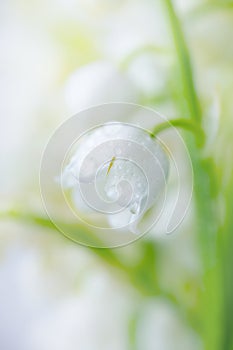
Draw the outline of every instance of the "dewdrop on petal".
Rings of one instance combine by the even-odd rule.
[[[86,204],[78,208],[81,212],[87,204],[98,211],[107,215],[110,226],[117,229],[125,229],[138,234],[137,225],[147,210],[153,206],[162,190],[164,190],[169,168],[169,164],[168,157],[161,145],[144,130],[132,125],[117,122],[113,123],[108,123],[88,132],[80,141],[74,154],[64,169],[62,176],[62,181],[63,187],[69,188],[82,198]],[[74,202],[81,203],[80,198]],[[90,193],[93,192],[93,201]]]

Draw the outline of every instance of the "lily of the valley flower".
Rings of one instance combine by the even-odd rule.
[[[72,73],[65,86],[65,94],[66,104],[70,113],[74,114],[79,111],[94,105],[112,102],[138,102],[138,92],[130,78],[122,72],[112,63],[105,61],[96,61],[96,62],[87,64],[79,68],[74,72]]]
[[[169,165],[167,156],[161,145],[155,140],[151,138],[147,132],[135,126],[122,123],[107,123],[89,132],[82,138],[78,144],[74,155],[68,163],[62,174],[62,182],[64,187],[72,189],[75,203],[79,210],[87,209],[106,214],[111,227],[120,229],[123,228],[138,233],[137,226],[146,211],[154,205],[159,195],[165,186]]]

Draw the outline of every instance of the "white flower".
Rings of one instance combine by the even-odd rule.
[[[104,61],[96,61],[96,62],[88,64],[76,70],[67,81],[65,88],[65,95],[66,103],[70,113],[74,114],[83,109],[88,108],[94,105],[112,102],[136,102],[138,99],[138,93],[129,78],[111,63]]]
[[[89,209],[106,214],[111,227],[120,229],[123,228],[139,234],[137,225],[142,218],[145,212],[154,205],[159,195],[165,186],[169,165],[167,156],[160,144],[150,137],[146,131],[132,125],[114,122],[105,124],[89,132],[80,141],[74,155],[65,168],[62,174],[62,185],[67,188],[71,188],[73,192],[73,196],[75,203],[79,210]]]

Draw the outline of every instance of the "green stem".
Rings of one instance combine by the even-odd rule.
[[[145,253],[141,262],[137,267],[131,267],[121,259],[116,249],[88,247],[92,252],[107,264],[120,271],[122,274],[127,276],[127,280],[144,296],[153,295],[166,294],[161,292],[158,284],[156,272],[149,268],[151,261],[155,264],[154,244],[152,243],[141,241],[141,248]],[[17,210],[10,210],[5,212],[0,212],[0,220],[12,220],[23,223],[23,224],[35,226],[58,232],[58,229],[49,218],[34,213]],[[72,223],[66,223],[67,231],[72,233],[72,237],[76,233],[81,240],[82,236],[86,240],[88,236],[90,236],[90,240],[93,244],[93,237],[95,238],[94,234],[86,226]],[[173,298],[167,294],[167,296],[171,301]],[[71,239],[70,237],[64,235],[66,238]],[[78,241],[73,240],[76,244]],[[149,262],[148,259],[152,259]]]
[[[225,220],[223,227],[221,229],[219,237],[219,245],[221,272],[221,280],[219,284],[223,290],[223,297],[221,298],[223,306],[222,316],[221,343],[221,349],[226,350],[233,350],[233,331],[232,333],[233,325],[233,297],[232,299],[233,291],[233,276],[232,272],[233,260],[232,247],[233,249],[233,236],[232,232],[233,222],[233,178],[232,176],[225,189],[224,194],[225,199],[226,203]],[[232,168],[231,170],[233,175]]]
[[[179,60],[181,73],[182,77],[184,92],[187,102],[190,113],[191,118],[197,121],[201,121],[201,111],[197,96],[193,77],[191,61],[188,48],[186,42],[179,19],[175,11],[171,0],[165,0],[166,5],[167,7],[171,25],[176,49]]]
[[[196,202],[196,228],[198,236],[203,266],[203,275],[204,288],[201,292],[199,303],[197,311],[200,324],[200,330],[203,340],[205,350],[219,350],[219,334],[217,331],[221,325],[221,320],[219,320],[219,294],[217,290],[219,283],[219,269],[217,265],[215,269],[215,243],[218,226],[218,218],[216,214],[216,194],[218,191],[218,185],[216,181],[216,173],[213,159],[209,158],[203,159],[201,151],[196,149],[193,144],[192,140],[187,141],[192,160],[194,172],[194,190]],[[201,120],[201,111],[195,87],[193,76],[191,61],[188,49],[179,19],[175,11],[171,0],[165,0],[167,7],[173,33],[183,83],[184,93],[187,100],[187,105],[191,119],[197,121],[200,126]],[[184,109],[184,104],[179,104],[180,113],[187,113]]]
[[[125,280],[126,280],[139,292],[142,297],[147,297],[162,296],[168,300],[174,307],[178,306],[177,301],[175,296],[160,287],[157,277],[157,271],[156,267],[157,263],[157,259],[156,248],[153,241],[141,241],[134,244],[139,244],[141,253],[142,255],[140,260],[133,265],[125,261],[121,257],[119,250],[115,249],[95,248],[89,248],[93,253],[105,263],[109,265],[117,271],[115,272],[120,272]],[[14,220],[27,225],[32,225],[57,232],[58,230],[56,226],[51,222],[49,218],[41,216],[35,213],[23,212],[15,210],[11,210],[3,213],[0,212],[0,220]],[[67,228],[78,231],[82,230],[86,234],[90,234],[90,231],[84,226],[70,224],[67,224]],[[176,312],[184,312],[183,307],[179,307]]]
[[[205,139],[205,135],[202,128],[196,123],[187,119],[172,119],[164,122],[160,124],[156,125],[151,134],[153,138],[157,136],[159,133],[172,127],[175,128],[180,128],[193,132],[196,138],[198,147],[202,147],[204,145]]]

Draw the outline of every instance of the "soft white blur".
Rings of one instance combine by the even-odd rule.
[[[162,1],[122,0],[118,1],[96,0],[34,0],[30,1],[10,0],[0,2],[0,94],[1,98],[0,113],[0,182],[1,210],[12,207],[42,211],[38,181],[40,160],[47,140],[58,124],[79,110],[95,104],[114,101],[143,102],[170,116],[176,116],[175,108],[167,96],[167,87],[176,84],[176,76],[174,72],[174,53],[172,49],[172,37],[169,31]],[[136,307],[142,300],[123,278],[116,279],[116,274],[89,251],[66,240],[60,235],[15,223],[0,223],[0,347],[4,350],[74,350],[130,350],[128,328]],[[227,66],[233,57],[231,41],[231,20],[226,13],[212,13],[195,20],[199,16],[191,13],[201,1],[177,1],[177,7],[185,23],[198,73],[197,86],[204,99],[208,116],[213,132],[207,152],[211,152],[220,108],[219,98],[230,92],[225,91],[228,79]],[[184,323],[171,305],[157,298],[142,305],[141,316],[137,323],[136,349],[154,350],[187,349],[201,349],[198,337]],[[175,288],[180,289],[183,276],[198,274],[198,257],[191,235],[185,236],[182,231],[166,247],[161,273],[164,285],[174,282]],[[141,48],[154,45],[156,50],[140,52]],[[220,73],[220,65],[226,65],[224,78]],[[185,255],[179,254],[181,245]],[[157,97],[151,102],[153,94]],[[130,254],[130,246],[126,252]]]

